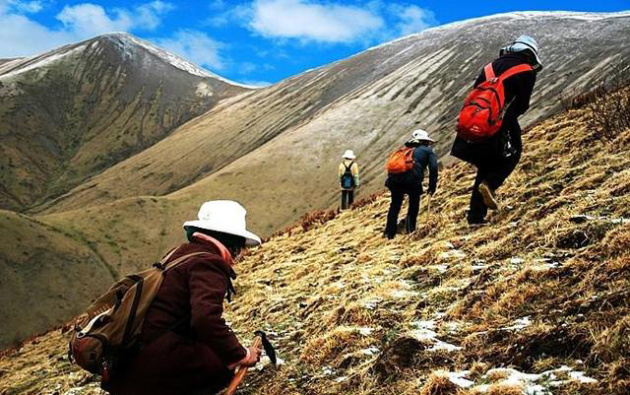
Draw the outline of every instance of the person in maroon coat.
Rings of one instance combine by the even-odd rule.
[[[140,338],[141,350],[128,358],[117,375],[112,377],[109,390],[112,395],[209,395],[220,391],[228,385],[237,366],[253,366],[260,359],[261,349],[243,347],[223,318],[223,300],[233,294],[232,280],[236,278],[232,265],[244,247],[258,245],[262,242],[259,237],[246,230],[245,209],[238,203],[231,201],[213,201],[204,203],[199,212],[199,220],[184,223],[188,242],[176,248],[169,261],[190,253],[203,252],[208,254],[191,257],[184,263],[167,272],[161,287],[147,313]]]

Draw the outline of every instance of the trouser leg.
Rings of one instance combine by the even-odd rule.
[[[342,190],[341,193],[341,209],[344,210],[348,208],[348,191],[346,190]]]
[[[353,190],[349,190],[348,193],[348,204],[349,208],[354,202],[354,195],[355,191]]]
[[[390,189],[391,193],[391,201],[389,210],[387,218],[387,223],[385,231],[387,238],[392,239],[396,235],[397,229],[398,223],[397,225],[398,218],[404,197],[404,194],[402,190],[395,188],[397,189]]]
[[[413,233],[416,229],[417,219],[419,211],[420,202],[421,196],[420,190],[416,189],[408,190],[409,199],[409,203],[407,219],[407,229],[408,233]]]
[[[470,205],[468,213],[468,223],[477,223],[482,222],[487,214],[488,209],[484,202],[483,198],[478,188],[481,183],[485,180],[485,173],[483,168],[479,168],[474,183],[470,201]]]
[[[487,170],[484,176],[485,180],[493,191],[498,189],[505,181],[511,174],[515,169],[519,162],[521,157],[520,152],[518,152],[506,159],[501,163],[499,163],[491,169]]]

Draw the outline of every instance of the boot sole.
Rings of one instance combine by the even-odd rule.
[[[484,202],[487,207],[492,210],[497,210],[498,206],[498,205],[491,191],[486,184],[481,184],[478,188],[482,196]]]

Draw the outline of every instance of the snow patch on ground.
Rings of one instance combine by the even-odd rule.
[[[437,351],[441,350],[450,352],[460,350],[463,348],[443,341],[437,338],[437,333],[435,332],[436,322],[432,319],[427,321],[418,321],[411,323],[417,328],[409,332],[410,336],[420,341],[427,341],[434,344],[427,351]]]
[[[446,376],[450,379],[449,380],[460,387],[467,388],[474,386],[474,381],[470,380],[466,378],[470,373],[470,371],[466,370],[465,371],[455,372],[446,372]]]
[[[509,327],[501,328],[501,330],[512,331],[518,331],[523,329],[531,325],[533,323],[532,322],[529,316],[526,316],[519,319],[515,320],[513,324]]]
[[[473,389],[482,392],[488,391],[491,386],[500,385],[520,387],[525,395],[551,395],[550,387],[557,387],[568,383],[574,380],[583,383],[597,383],[595,379],[585,376],[584,372],[578,371],[573,371],[573,369],[567,366],[562,367],[537,374],[532,374],[524,373],[512,368],[498,368],[489,370],[482,378],[488,379],[491,376],[504,376],[504,379],[492,384],[484,384],[473,387]],[[557,373],[565,374],[570,378],[567,380],[558,379]],[[458,385],[457,381],[451,379],[452,382]],[[466,372],[460,372],[459,375],[461,375]],[[457,379],[457,372],[455,378]]]
[[[374,346],[371,346],[371,347],[359,351],[359,353],[365,355],[369,356],[373,356],[378,354],[380,353],[380,349]]]

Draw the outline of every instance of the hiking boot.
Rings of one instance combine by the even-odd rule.
[[[470,227],[480,227],[485,225],[489,223],[487,220],[483,219],[478,220],[468,219],[468,223]]]
[[[498,205],[495,198],[494,194],[491,188],[484,182],[483,182],[479,185],[478,189],[482,196],[484,202],[487,207],[492,210],[496,210],[498,209]]]

